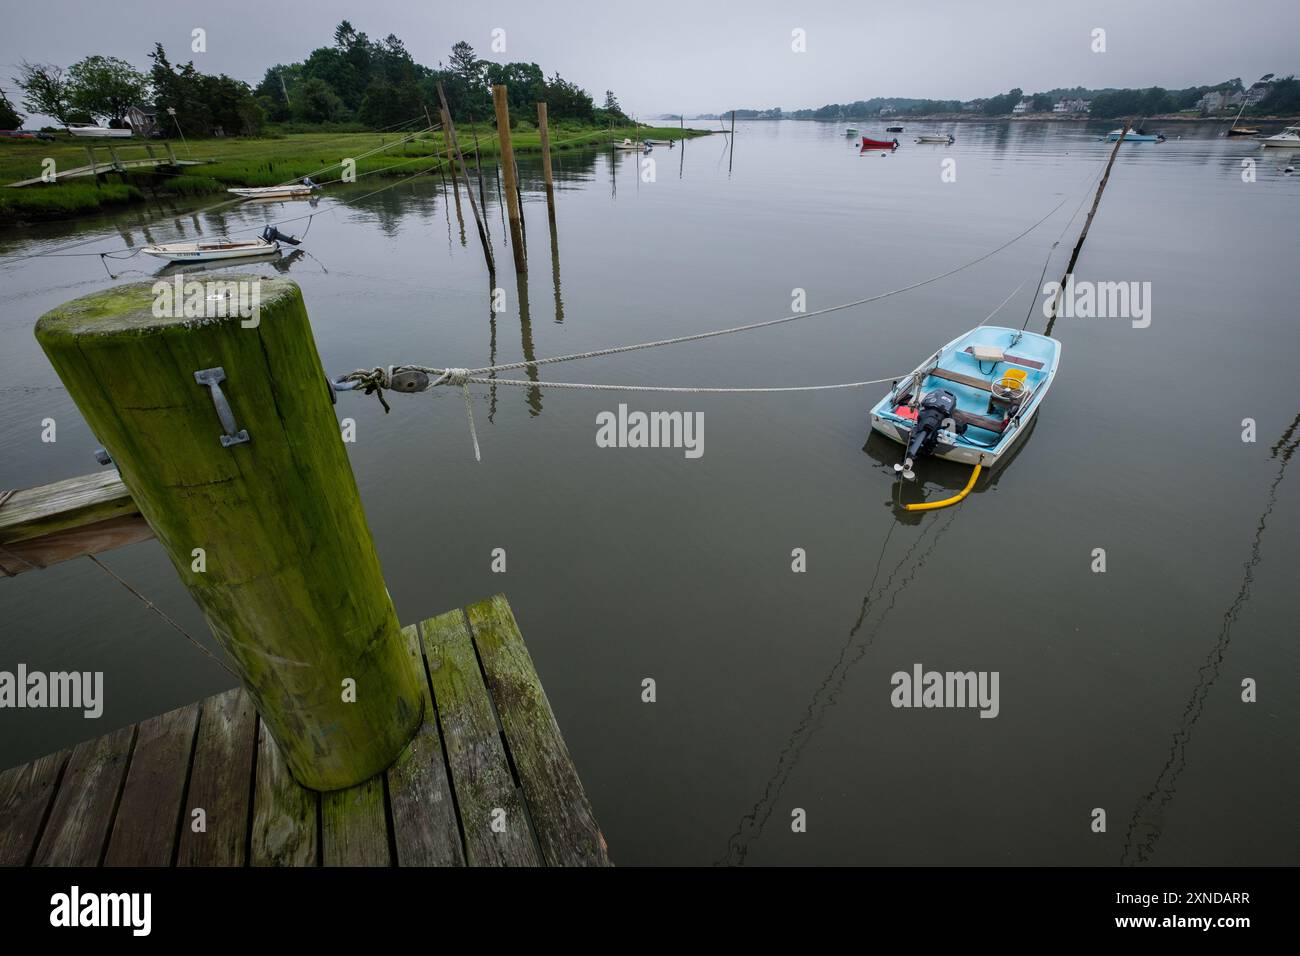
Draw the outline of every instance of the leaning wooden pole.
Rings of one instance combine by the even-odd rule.
[[[495,264],[485,220],[485,210],[482,214],[474,196],[474,191],[469,179],[467,167],[460,147],[441,82],[437,86],[444,126],[444,133],[454,152],[455,158],[459,163],[467,185],[467,194],[476,223],[490,276],[495,276]]]
[[[728,163],[729,174],[731,173],[734,156],[735,128],[735,110],[731,110],[731,126],[729,140],[729,165]]]
[[[492,89],[496,116],[502,173],[505,181],[504,186],[515,265],[517,273],[527,272],[526,258],[523,243],[521,210],[517,182],[516,169],[510,134],[507,92],[505,85],[494,85]]]
[[[317,790],[333,790],[361,783],[393,763],[422,722],[422,680],[410,663],[332,407],[333,393],[318,356],[300,289],[292,281],[237,274],[221,277],[221,288],[237,292],[233,299],[213,295],[210,284],[195,291],[203,316],[192,315],[189,290],[179,302],[172,280],[118,286],[66,303],[39,318],[36,338],[93,432],[110,454],[133,501],[154,532],[235,668],[298,782]]]
[[[553,233],[555,226],[554,187],[548,124],[548,108],[546,102],[538,102],[537,106],[543,173],[547,199],[549,221]]]
[[[1050,329],[1057,316],[1057,310],[1067,281],[1072,274],[1093,219],[1098,209],[1101,198],[1120,147],[1132,125],[1132,118],[1126,121],[1109,158],[1095,195],[1094,200],[1073,250],[1069,262],[1060,282],[1058,291],[1053,301],[1052,312],[1047,332],[1050,336]]]

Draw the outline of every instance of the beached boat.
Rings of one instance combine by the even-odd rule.
[[[1286,128],[1281,132],[1272,136],[1266,137],[1261,140],[1262,145],[1268,147],[1300,148],[1300,126],[1291,126]]]
[[[879,140],[863,136],[862,140],[861,149],[865,150],[870,149],[886,149],[893,150],[898,148],[899,144],[897,139],[889,140]]]
[[[920,457],[926,455],[992,468],[1023,436],[1055,379],[1062,345],[1053,338],[1026,331],[982,325],[954,339],[899,382],[871,411],[871,428],[906,446],[902,461],[894,467],[906,478],[914,477],[913,468]]]
[[[299,240],[282,234],[273,226],[267,226],[260,237],[248,240],[233,240],[226,238],[210,241],[150,245],[141,249],[144,253],[173,262],[201,262],[269,255],[280,251],[280,241],[298,246]]]
[[[941,144],[950,145],[956,140],[951,134],[921,134],[915,139],[916,143],[927,144]]]
[[[1163,142],[1166,138],[1163,133],[1148,134],[1140,130],[1131,130],[1124,137],[1124,141],[1147,142]],[[1107,134],[1106,141],[1111,142],[1119,140],[1123,134],[1123,129],[1116,129]]]
[[[102,127],[92,123],[70,123],[65,128],[70,135],[77,137],[100,138],[129,138],[133,135],[131,128],[119,129]]]
[[[249,199],[305,198],[311,196],[314,191],[321,188],[306,176],[301,183],[294,183],[268,187],[249,187],[229,188],[227,192]]]

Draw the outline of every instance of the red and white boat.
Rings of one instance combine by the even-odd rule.
[[[893,150],[899,148],[899,143],[897,139],[889,140],[879,140],[863,136],[861,149],[865,150],[870,149],[886,149]]]

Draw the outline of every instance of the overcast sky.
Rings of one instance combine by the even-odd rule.
[[[0,85],[14,97],[14,65],[21,59],[67,65],[92,53],[121,57],[146,70],[154,40],[162,42],[174,64],[193,58],[204,72],[224,72],[255,85],[270,64],[299,61],[314,47],[330,44],[336,22],[345,18],[374,39],[396,33],[419,62],[435,67],[456,40],[465,39],[487,60],[537,62],[548,75],[557,70],[602,101],[604,89],[613,88],[626,110],[645,117],[670,112],[719,112],[735,107],[793,109],[881,96],[969,99],[1020,87],[1028,92],[1062,86],[1191,86],[1241,76],[1248,84],[1265,72],[1300,72],[1300,3],[1295,0],[881,0],[616,0],[600,3],[565,0],[470,0],[461,4],[428,0],[316,0],[301,2],[164,0],[58,0],[20,4],[6,0],[0,24]],[[207,53],[190,53],[191,31],[198,26],[207,31]],[[1106,53],[1092,53],[1092,30],[1106,30]],[[492,29],[505,29],[506,52],[491,52]],[[806,31],[806,53],[792,52],[792,30]]]

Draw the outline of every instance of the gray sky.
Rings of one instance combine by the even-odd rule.
[[[1241,76],[1248,84],[1265,72],[1300,72],[1300,4],[1292,0],[1036,0],[730,0],[615,0],[608,2],[477,0],[462,4],[384,0],[315,0],[305,3],[234,0],[146,2],[142,0],[50,0],[44,3],[6,3],[0,40],[0,87],[13,92],[13,65],[21,59],[69,64],[91,53],[118,56],[146,70],[154,40],[162,41],[174,63],[193,58],[201,71],[226,73],[254,84],[273,63],[299,61],[314,47],[330,44],[334,27],[344,17],[375,39],[395,32],[418,61],[434,67],[456,40],[465,39],[486,59],[532,61],[583,86],[599,101],[611,87],[627,110],[645,116],[668,112],[719,112],[733,107],[793,109],[881,96],[969,99],[1020,87],[1029,92],[1061,86],[1187,86]],[[191,54],[189,36],[195,26],[207,30],[207,53]],[[1091,52],[1091,30],[1105,28],[1107,52]],[[791,52],[791,30],[806,30],[807,52]],[[493,28],[506,30],[506,52],[490,52]]]

